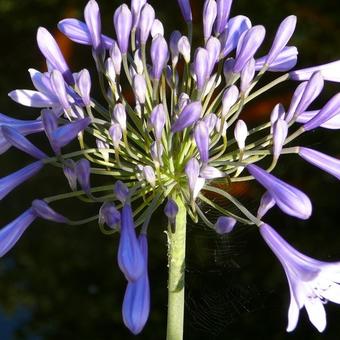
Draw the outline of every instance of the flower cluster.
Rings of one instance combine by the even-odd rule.
[[[288,45],[296,27],[296,18],[293,14],[281,22],[268,52],[262,56],[257,53],[265,38],[265,27],[252,24],[248,17],[239,15],[230,18],[231,0],[206,0],[203,9],[203,42],[194,48],[192,15],[189,0],[177,0],[188,29],[186,35],[179,31],[172,32],[167,40],[162,22],[156,17],[153,7],[145,0],[131,0],[130,7],[124,3],[115,10],[113,17],[115,39],[103,34],[98,3],[94,0],[89,0],[84,11],[84,21],[72,18],[62,20],[58,25],[59,30],[76,43],[91,46],[99,84],[86,68],[73,74],[54,37],[43,27],[38,28],[37,39],[39,48],[46,61],[48,72],[29,70],[34,90],[16,90],[9,93],[10,98],[22,105],[39,109],[36,120],[19,120],[0,114],[0,153],[14,147],[35,158],[34,162],[0,180],[0,196],[1,200],[19,185],[38,173],[45,165],[62,168],[70,189],[68,193],[37,200],[19,217],[0,230],[0,256],[5,255],[37,217],[75,226],[97,220],[103,233],[119,232],[118,264],[127,281],[122,311],[124,323],[134,335],[140,333],[148,318],[150,306],[150,292],[147,266],[148,258],[147,231],[151,217],[155,210],[165,203],[164,211],[169,221],[169,232],[176,232],[177,217],[183,204],[187,215],[196,223],[199,219],[220,234],[231,232],[237,222],[257,226],[265,241],[281,262],[287,276],[291,293],[288,331],[295,329],[300,309],[305,306],[312,323],[321,331],[327,326],[323,303],[329,300],[340,304],[340,264],[319,262],[299,253],[262,220],[269,209],[276,205],[286,214],[307,220],[312,214],[312,204],[306,194],[271,174],[282,155],[297,154],[303,159],[340,179],[340,160],[309,148],[291,145],[298,136],[316,128],[340,129],[340,92],[318,110],[310,110],[312,103],[320,94],[326,81],[340,82],[340,60],[328,64],[295,71],[290,71],[297,63],[297,47]],[[246,122],[240,119],[244,106],[262,93],[287,80],[299,81],[288,108],[279,103],[272,110],[266,123],[248,129]],[[256,179],[266,190],[256,216],[227,191],[230,183]],[[98,205],[98,215],[79,221],[72,221],[53,210],[49,204],[55,201],[75,197]],[[51,148],[49,156],[30,142],[27,136],[35,133],[44,133]],[[209,193],[220,195],[238,208],[238,213],[228,211],[210,198]],[[215,221],[210,221],[201,210],[201,202],[223,214]],[[282,76],[260,86],[266,72],[284,72]],[[91,176],[102,178],[104,186],[91,185]],[[103,97],[99,101],[91,95],[98,86]],[[254,163],[268,160],[266,169]],[[64,153],[64,146],[73,147],[75,151]]]

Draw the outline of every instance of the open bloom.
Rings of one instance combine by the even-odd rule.
[[[260,232],[263,238],[282,264],[289,284],[291,300],[288,315],[288,322],[287,331],[290,332],[294,330],[298,321],[300,309],[305,307],[309,318],[312,324],[321,332],[326,328],[326,315],[324,305],[327,301],[331,301],[340,304],[340,262],[329,263],[316,260],[305,255],[299,252],[284,240],[273,228],[266,224],[260,225]]]

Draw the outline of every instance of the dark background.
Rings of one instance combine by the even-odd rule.
[[[122,323],[120,311],[126,282],[116,264],[117,236],[109,237],[102,234],[95,223],[79,227],[69,227],[38,220],[29,228],[15,248],[0,261],[0,339],[145,339],[164,339],[166,326],[166,254],[165,221],[160,212],[151,225],[149,238],[152,303],[150,319],[143,332],[137,337],[132,336]],[[327,304],[328,327],[321,336],[309,322],[303,309],[296,331],[292,335],[285,332],[289,299],[288,285],[282,267],[254,230],[240,226],[228,237],[218,237],[201,226],[188,226],[188,259],[185,339],[337,339],[340,332],[340,308],[332,303]],[[20,118],[35,118],[40,112],[12,103],[6,94],[15,88],[32,88],[27,68],[44,69],[43,60],[37,48],[35,37],[37,28],[41,25],[56,33],[56,23],[64,17],[81,17],[86,1],[38,0],[0,0],[1,43],[0,66],[0,112]],[[340,260],[340,234],[338,230],[339,184],[334,178],[294,157],[284,157],[275,173],[305,191],[313,199],[314,211],[311,220],[303,222],[287,217],[275,209],[266,218],[289,242],[308,255],[327,261]],[[238,0],[233,6],[232,15],[243,14],[249,16],[254,24],[264,24],[267,30],[267,49],[281,20],[290,14],[298,15],[298,26],[292,42],[299,48],[299,66],[315,65],[338,59],[340,55],[340,1],[286,0]],[[31,200],[66,191],[66,182],[61,173],[49,168],[13,192],[0,204],[0,226],[5,225],[29,207]],[[247,107],[244,117],[250,125],[266,118],[277,101],[283,102],[287,107],[292,92],[297,84],[289,83]],[[301,139],[301,144],[339,157],[340,141],[337,131],[320,131],[311,132],[310,137]],[[185,29],[175,0],[165,2],[151,1],[164,24],[167,38],[174,28]],[[88,48],[71,44],[59,34],[59,41],[74,70],[92,66],[91,53]],[[68,201],[52,206],[67,216],[81,218],[95,214],[99,206],[87,206],[77,201]],[[1,157],[0,177],[31,162],[30,158],[13,149]],[[263,190],[254,184],[236,187],[236,194],[255,210]],[[99,1],[103,17],[104,33],[113,36],[112,15],[120,1]],[[338,84],[327,84],[325,91],[315,107],[319,108],[338,88]],[[203,1],[192,1],[195,23],[199,25]],[[32,141],[49,151],[43,136],[33,136]],[[201,33],[195,30],[196,43]]]

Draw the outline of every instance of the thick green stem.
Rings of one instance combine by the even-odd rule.
[[[167,329],[167,340],[183,340],[184,310],[185,269],[186,229],[186,210],[183,199],[180,195],[175,195],[174,199],[178,207],[178,212],[176,218],[175,230],[168,229],[168,266],[169,270],[168,283],[168,306]]]

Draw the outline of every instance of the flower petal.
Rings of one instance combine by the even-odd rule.
[[[316,298],[307,298],[305,302],[305,307],[307,311],[308,315],[309,318],[312,324],[317,328],[319,332],[323,332],[326,327],[327,322],[326,317],[325,308],[324,310],[324,305],[318,297],[314,297]]]

